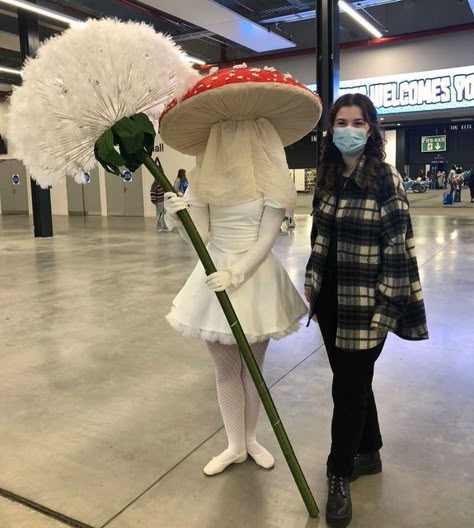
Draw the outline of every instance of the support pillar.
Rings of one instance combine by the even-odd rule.
[[[317,79],[317,90],[322,100],[323,110],[322,116],[317,127],[317,163],[319,167],[323,138],[329,126],[329,111],[338,92],[339,86],[339,15],[338,0],[316,0],[316,29],[317,35],[316,42],[317,64],[316,81]]]
[[[405,128],[396,128],[396,167],[398,171],[402,176],[405,172],[405,168],[407,164],[406,132]]]
[[[53,237],[50,189],[42,189],[32,178],[31,183],[31,190],[34,228],[34,237]],[[18,17],[20,44],[21,53],[23,62],[29,57],[34,57],[40,45],[38,22],[37,16],[20,9],[18,11]]]

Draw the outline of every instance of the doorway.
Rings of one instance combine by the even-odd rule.
[[[109,174],[106,177],[107,213],[111,216],[144,216],[143,190],[142,167],[133,173],[131,181],[127,181],[121,177]]]
[[[13,159],[0,160],[0,191],[1,213],[4,215],[28,215],[28,198],[26,169],[21,161]]]
[[[88,183],[79,184],[69,177],[66,182],[67,188],[68,210],[69,215],[74,215],[85,216],[92,215],[101,216],[100,191],[99,176],[98,169],[95,168],[89,172],[89,178],[83,180]]]

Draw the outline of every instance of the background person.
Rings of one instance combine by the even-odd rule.
[[[177,177],[174,183],[174,189],[176,193],[179,196],[183,196],[187,189],[189,184],[186,173],[186,169],[179,169],[178,172]]]

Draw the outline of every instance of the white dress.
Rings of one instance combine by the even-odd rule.
[[[279,339],[297,330],[300,325],[299,321],[306,315],[308,309],[275,254],[271,251],[257,268],[243,283],[236,287],[232,286],[226,290],[249,342],[263,341],[270,338]],[[235,344],[235,340],[216,296],[205,284],[206,275],[202,265],[199,261],[184,286],[174,300],[170,312],[166,317],[170,325],[185,336],[196,336],[208,341],[219,342],[225,344]],[[217,269],[225,269],[237,261],[257,240],[264,206],[272,202],[262,198],[254,201],[225,207],[209,206],[209,240],[207,248]]]

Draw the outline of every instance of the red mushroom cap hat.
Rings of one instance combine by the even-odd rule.
[[[233,120],[246,120],[266,118],[276,130],[284,146],[290,145],[310,132],[319,120],[322,110],[321,101],[318,95],[296,80],[289,74],[283,74],[272,68],[250,68],[243,64],[216,71],[211,70],[210,75],[199,80],[185,95],[179,103],[175,98],[164,110],[160,118],[160,134],[164,142],[176,150],[185,154],[198,155],[204,151],[212,126],[220,121]]]

